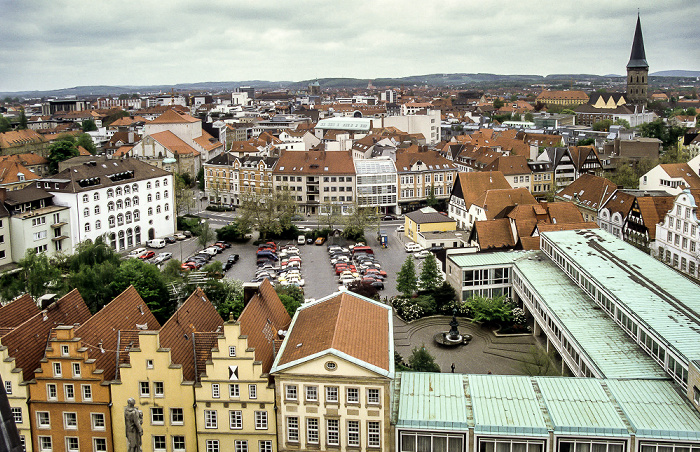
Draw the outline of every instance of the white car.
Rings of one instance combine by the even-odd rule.
[[[401,225],[396,228],[397,233],[398,232],[404,232],[405,230],[405,229],[404,225]]]
[[[158,254],[153,261],[154,264],[158,264],[162,263],[167,260],[171,259],[172,255],[173,254],[168,252],[164,252]]]
[[[203,252],[212,256],[214,256],[220,252],[221,252],[221,249],[217,247],[212,247],[214,246],[206,248],[201,252]]]
[[[416,243],[410,242],[406,244],[404,248],[407,253],[420,251],[424,249],[419,245]]]
[[[427,258],[430,254],[430,252],[426,250],[422,250],[414,253],[414,258],[418,259],[422,259]]]

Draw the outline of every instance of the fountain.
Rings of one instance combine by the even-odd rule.
[[[452,320],[449,324],[450,326],[450,330],[446,332],[441,332],[434,335],[434,341],[440,345],[447,347],[453,347],[468,344],[471,339],[471,335],[466,334],[464,335],[460,334],[458,328],[459,324],[456,318],[457,309],[454,307]]]

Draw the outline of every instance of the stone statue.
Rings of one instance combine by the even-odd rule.
[[[143,431],[142,425],[143,421],[143,413],[135,407],[135,401],[132,397],[127,400],[128,405],[124,411],[124,415],[127,443],[127,452],[142,452],[141,448]]]

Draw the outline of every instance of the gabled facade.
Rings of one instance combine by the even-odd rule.
[[[566,148],[557,148],[549,149],[541,154],[536,161],[546,161],[550,163],[552,167],[554,175],[554,184],[558,187],[565,187],[577,179],[583,174],[597,174],[603,172],[602,164],[593,146],[573,146]]]
[[[640,190],[662,190],[674,195],[680,194],[684,188],[696,189],[700,189],[700,177],[694,168],[700,169],[700,163],[696,158],[687,163],[659,164],[640,177],[639,184]]]
[[[700,223],[698,219],[697,207],[700,200],[700,190],[694,189],[687,189],[675,197],[672,207],[666,214],[662,222],[656,225],[656,240],[652,249],[652,254],[673,268],[696,279],[700,279],[699,273],[700,269],[700,236],[698,227]]]
[[[370,450],[390,450],[390,383],[394,373],[392,316],[390,307],[343,290],[300,308],[296,313],[290,329],[272,367],[271,373],[275,378],[278,442],[279,450],[334,450],[339,451]]]
[[[468,213],[474,201],[485,192],[490,189],[508,189],[512,188],[501,172],[496,171],[494,172],[471,172],[467,173],[463,172],[458,173],[457,178],[452,190],[449,200],[449,207],[448,216],[456,220],[458,229],[464,229],[473,223],[474,219],[469,217]]]
[[[265,157],[258,155],[249,155],[236,156],[232,153],[226,152],[210,160],[204,164],[205,184],[205,191],[210,203],[222,205],[236,206],[241,204],[243,196],[269,194],[273,186],[273,173],[278,161],[278,157]]]
[[[598,216],[598,211],[615,191],[617,187],[614,183],[605,178],[588,174],[585,174],[556,194],[555,200],[573,202],[580,210],[584,221],[589,222],[595,222]]]
[[[457,174],[457,169],[455,165],[435,151],[421,150],[415,148],[396,153],[396,165],[399,184],[398,190],[399,196],[398,200],[401,212],[411,211],[426,205],[426,199],[432,194],[436,200],[447,199],[452,191],[452,187]]]

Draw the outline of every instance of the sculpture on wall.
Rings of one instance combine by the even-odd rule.
[[[143,431],[142,425],[143,421],[143,413],[135,407],[135,401],[132,397],[127,400],[128,405],[124,411],[125,426],[127,441],[127,452],[142,452],[141,448]]]

